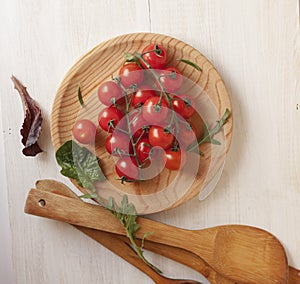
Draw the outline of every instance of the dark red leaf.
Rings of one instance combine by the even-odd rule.
[[[11,79],[14,83],[14,87],[18,92],[22,100],[25,118],[20,132],[22,136],[22,143],[25,147],[22,152],[26,156],[35,156],[42,151],[37,142],[41,132],[42,116],[41,110],[36,103],[30,96],[25,86],[14,76],[12,76]]]

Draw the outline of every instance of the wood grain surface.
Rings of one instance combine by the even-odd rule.
[[[192,119],[193,123],[198,127],[199,139],[203,136],[203,120],[211,129],[227,110],[231,111],[231,101],[223,80],[212,65],[203,55],[193,48],[180,40],[162,34],[144,33],[134,33],[120,36],[101,43],[81,57],[68,72],[59,87],[53,105],[51,116],[51,135],[55,151],[65,142],[72,139],[72,129],[76,121],[83,119],[89,119],[98,125],[98,115],[106,106],[101,104],[98,99],[97,92],[99,85],[117,75],[120,68],[124,63],[124,53],[141,52],[146,45],[154,43],[163,45],[169,56],[168,65],[178,68],[186,79],[181,91],[188,94],[195,100],[196,112]],[[100,164],[106,178],[106,182],[99,184],[98,191],[99,195],[107,199],[112,195],[120,204],[123,194],[127,194],[139,214],[146,214],[153,213],[177,206],[199,194],[206,184],[211,181],[214,176],[223,165],[230,145],[232,133],[232,114],[216,138],[222,145],[203,144],[200,148],[202,155],[197,155],[188,152],[186,165],[182,170],[178,171],[163,170],[153,178],[146,178],[144,182],[121,183],[115,171],[116,160],[106,152],[105,141],[108,135],[105,131],[100,130],[94,145],[87,146],[100,158]],[[195,62],[202,70],[200,72],[185,63],[178,61],[178,57]],[[78,102],[77,91],[79,84],[82,92],[85,106],[82,108]],[[146,169],[146,175],[151,169]]]
[[[146,238],[151,241],[184,249],[197,255],[202,258],[216,271],[239,283],[247,283],[251,284],[262,283],[270,284],[275,283],[287,283],[288,277],[288,267],[286,253],[281,243],[271,234],[258,228],[249,226],[235,225],[218,226],[200,230],[188,230],[153,221],[145,218],[139,217],[137,220],[140,226],[136,233],[136,238],[143,239],[148,232],[154,232]],[[28,214],[44,217],[72,224],[78,226],[85,226],[89,228],[127,236],[124,227],[109,211],[102,207],[97,205],[82,202],[81,200],[64,196],[60,194],[33,189],[31,189],[27,197],[24,211]]]
[[[150,215],[152,219],[186,228],[202,228],[231,223],[249,224],[263,228],[273,233],[284,245],[288,253],[289,265],[300,268],[300,213],[299,209],[300,199],[300,126],[299,122],[300,108],[300,65],[299,0],[255,0],[251,1],[221,0],[165,0],[91,1],[69,0],[62,1],[2,0],[0,14],[2,22],[0,26],[0,83],[0,130],[3,152],[0,161],[4,172],[0,176],[1,199],[7,204],[8,212],[1,205],[0,214],[9,219],[9,226],[1,223],[0,259],[6,266],[0,266],[1,283],[38,284],[42,282],[46,284],[59,283],[68,284],[95,283],[126,284],[153,283],[146,276],[73,228],[63,224],[25,215],[23,209],[28,190],[34,186],[36,180],[47,178],[57,179],[75,188],[70,182],[59,174],[59,168],[55,162],[49,124],[52,104],[61,80],[73,64],[85,53],[101,42],[123,34],[141,32],[148,32],[164,34],[177,38],[199,50],[216,68],[226,84],[232,103],[234,122],[232,141],[223,173],[215,189],[210,196],[201,202],[195,198],[174,209]],[[28,87],[29,93],[36,99],[41,107],[45,118],[40,143],[45,152],[33,159],[23,157],[19,131],[23,121],[23,114],[20,99],[13,88],[9,77],[13,74]],[[198,273],[169,260],[150,253],[149,257],[169,276],[198,279]],[[2,232],[10,237],[11,245],[2,239]],[[7,269],[10,257],[12,261],[12,269]]]
[[[132,254],[133,250],[129,239],[125,236],[118,235],[102,231],[91,229],[85,227],[75,226],[77,229],[116,254],[139,269],[148,276],[156,283],[173,284],[178,283],[176,284],[190,283],[183,280],[168,279],[156,272],[152,269],[134,254]],[[147,241],[142,243],[144,246],[147,245],[146,249],[162,255],[169,253],[169,257],[176,257],[186,265],[192,265],[195,263],[195,269],[207,277],[211,284],[217,284],[217,279],[228,280],[221,276],[218,277],[217,273],[208,266],[203,260],[196,256],[187,252],[187,251],[168,246],[161,245],[157,243]],[[79,198],[71,189],[62,183],[52,180],[39,180],[36,184],[36,189],[54,193],[73,198]],[[139,243],[140,246],[143,245]],[[228,284],[233,284],[229,282]]]

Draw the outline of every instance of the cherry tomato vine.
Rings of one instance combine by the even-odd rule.
[[[104,131],[110,133],[105,142],[106,149],[108,153],[117,157],[116,172],[122,181],[144,181],[143,170],[153,160],[153,154],[158,147],[164,149],[164,157],[159,156],[165,164],[165,168],[172,170],[178,170],[183,167],[186,160],[187,152],[194,151],[203,143],[210,143],[217,144],[213,137],[222,127],[226,122],[229,115],[228,109],[221,119],[211,131],[205,124],[204,137],[198,141],[196,135],[195,127],[191,120],[195,110],[195,104],[192,97],[179,91],[184,81],[184,77],[178,69],[172,66],[168,66],[168,54],[164,47],[158,44],[150,44],[143,49],[141,53],[137,52],[125,54],[125,64],[120,68],[118,77],[112,77],[112,80],[103,82],[98,89],[98,99],[106,107],[99,113],[98,120],[99,127]],[[90,144],[96,134],[95,127],[85,120],[85,124],[89,126],[88,130],[77,126],[83,125],[82,121],[77,122],[73,129],[73,135],[78,142],[85,144]],[[201,72],[201,68],[189,60],[183,59],[181,61],[192,66]],[[153,82],[154,87],[143,81],[150,76]]]

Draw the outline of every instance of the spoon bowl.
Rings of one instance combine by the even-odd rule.
[[[244,283],[286,283],[288,278],[288,266],[285,251],[280,242],[271,234],[263,230],[254,227],[238,225],[233,225],[219,226],[207,229],[199,230],[188,230],[175,227],[153,221],[140,217],[137,221],[140,227],[136,233],[136,237],[142,239],[147,232],[155,232],[146,239],[159,243],[181,248],[194,253],[199,256],[211,266],[214,270],[223,275],[225,275],[237,282]],[[76,199],[34,189],[29,192],[25,207],[26,213],[66,222],[72,224],[118,234],[125,235],[125,232],[121,224],[109,211],[102,207],[80,201]]]

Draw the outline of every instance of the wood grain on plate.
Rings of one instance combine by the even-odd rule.
[[[195,100],[199,107],[200,117],[212,126],[220,118],[227,108],[231,110],[230,98],[222,79],[210,62],[198,51],[181,41],[164,35],[147,33],[135,33],[120,36],[102,43],[94,48],[82,57],[78,61],[69,71],[63,80],[57,92],[53,106],[51,118],[51,132],[54,149],[57,150],[63,143],[72,138],[71,130],[76,120],[87,116],[96,123],[98,114],[104,107],[98,100],[96,91],[101,82],[110,79],[112,75],[118,75],[118,70],[124,62],[124,52],[140,51],[149,43],[160,43],[166,48],[169,55],[169,65],[177,67],[183,75],[193,81],[200,91],[193,94]],[[197,195],[201,190],[211,179],[224,162],[226,154],[230,145],[232,130],[232,116],[228,122],[224,127],[218,138],[222,142],[222,146],[203,145],[201,150],[205,155],[198,161],[195,156],[189,157],[190,167],[196,166],[196,171],[191,177],[187,177],[185,172],[180,172],[164,170],[156,177],[144,182],[122,184],[116,178],[114,167],[115,160],[105,151],[104,142],[107,134],[100,132],[94,149],[97,155],[101,160],[101,166],[108,180],[99,186],[99,193],[105,198],[112,196],[118,201],[125,192],[128,196],[130,201],[134,203],[139,213],[148,214],[177,206]],[[178,58],[189,59],[201,67],[203,71],[199,72],[192,67],[178,60]],[[83,110],[78,102],[77,91],[80,84],[85,105]]]

